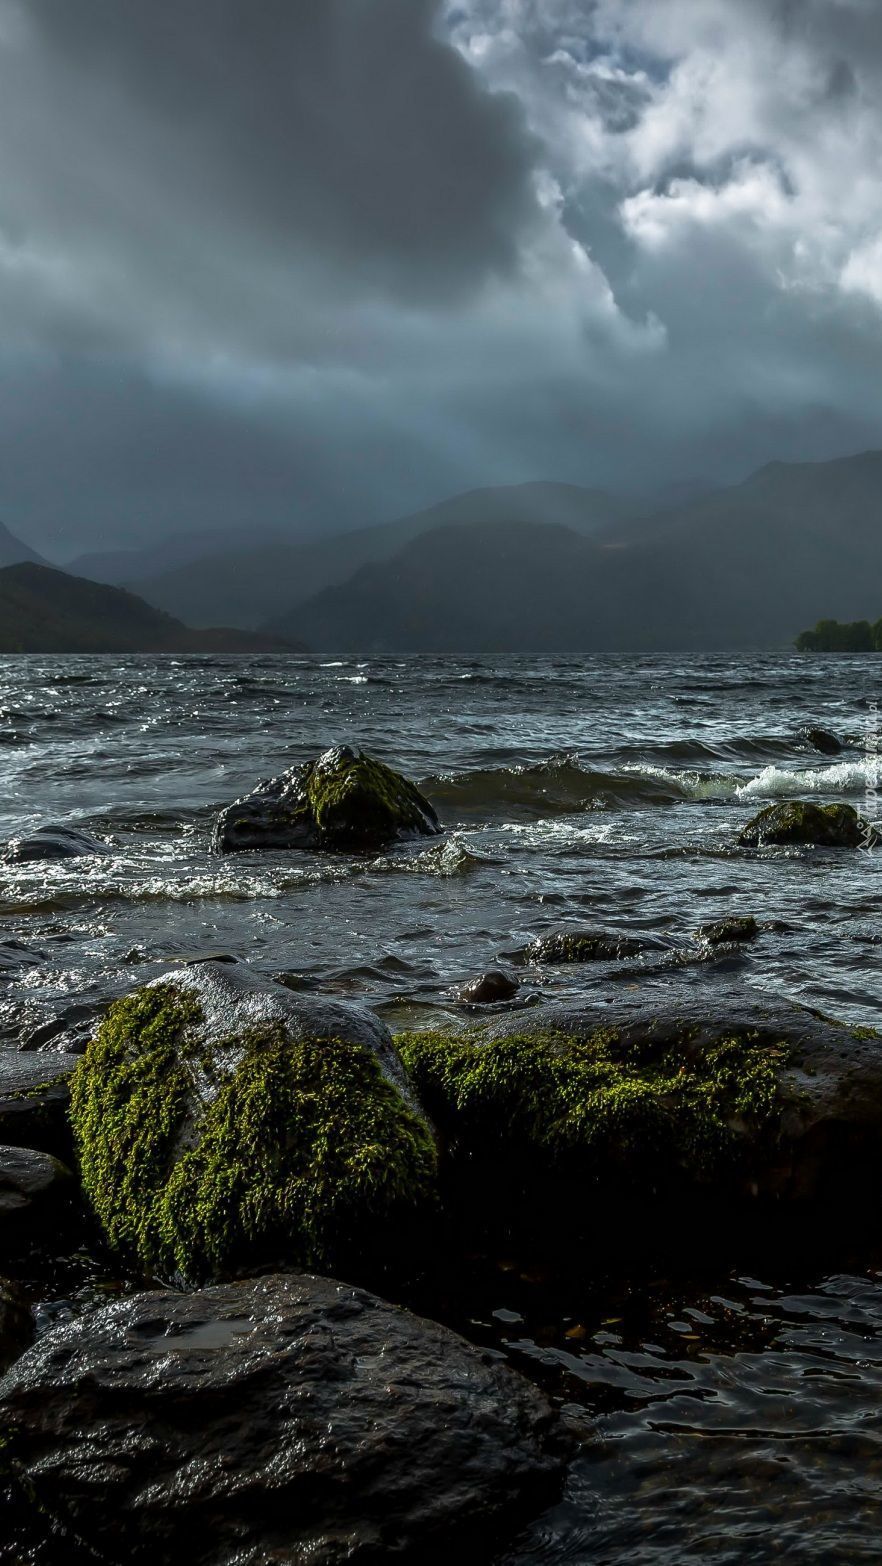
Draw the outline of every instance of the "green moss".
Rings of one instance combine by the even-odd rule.
[[[729,1037],[702,1049],[688,1039],[631,1041],[610,1028],[579,1040],[564,1036],[518,1037],[483,1043],[474,1038],[433,1033],[408,1033],[395,1040],[416,1088],[449,1143],[454,1158],[509,1161],[517,1168],[638,1182],[686,1172],[690,1178],[709,1179],[733,1168],[754,1133],[775,1132],[778,1072],[785,1049],[753,1037]]]
[[[435,815],[426,800],[409,780],[373,758],[341,750],[334,755],[333,765],[315,765],[306,782],[306,795],[313,819],[321,838],[337,843],[356,838],[370,838],[404,832],[424,832]]]
[[[342,1041],[294,1040],[280,1024],[269,1024],[215,1047],[209,1056],[199,1042],[199,1011],[172,986],[147,989],[113,1007],[75,1075],[73,1117],[84,1184],[110,1242],[150,1269],[196,1279],[278,1259],[296,1265],[328,1266],[389,1234],[432,1197],[436,1152],[425,1124],[409,1110],[368,1049]],[[236,1065],[218,1077],[215,1067],[234,1047]],[[194,1079],[203,1090],[197,1100]]]

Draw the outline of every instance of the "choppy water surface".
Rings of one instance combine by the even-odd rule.
[[[112,845],[108,858],[0,868],[1,940],[19,940],[40,957],[0,973],[0,1041],[32,1047],[63,1047],[98,1002],[188,956],[219,952],[376,1006],[394,1026],[456,1014],[454,990],[465,979],[560,924],[660,937],[665,946],[638,962],[521,970],[524,988],[546,998],[584,989],[614,1005],[623,985],[663,985],[668,974],[711,988],[718,974],[858,1022],[879,1022],[881,855],[796,849],[753,853],[737,848],[737,831],[762,804],[781,797],[847,798],[862,808],[874,766],[866,743],[882,681],[880,661],[777,656],[655,660],[339,661],[287,658],[0,659],[0,837],[50,822],[84,827]],[[882,1493],[879,1482],[882,1286],[865,1257],[844,1273],[804,1275],[655,1280],[560,1298],[537,1281],[500,1273],[496,1308],[464,1307],[460,1327],[501,1344],[527,1373],[599,1417],[599,1438],[574,1470],[565,1501],[521,1539],[509,1563],[631,1561],[635,1563],[880,1560]],[[370,858],[264,855],[211,858],[207,846],[214,811],[256,783],[338,741],[360,745],[419,778],[448,828],[448,838]],[[766,927],[755,945],[711,954],[693,938],[696,926],[727,913],[754,913]],[[799,734],[806,725],[832,730],[845,744],[840,755],[823,756]]]

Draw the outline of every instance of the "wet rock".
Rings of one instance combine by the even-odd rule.
[[[517,980],[500,970],[491,970],[465,983],[459,992],[458,998],[461,1003],[469,1005],[486,1005],[502,1003],[513,998],[519,992],[519,984]]]
[[[543,964],[563,964],[599,961],[617,961],[636,956],[650,949],[657,949],[659,943],[645,938],[635,938],[609,933],[566,928],[542,937],[532,943],[520,954],[522,961]]]
[[[70,1099],[70,1076],[79,1062],[78,1057],[64,1054],[30,1054],[3,1047],[0,1051],[0,1143],[31,1147],[65,1158],[69,1155],[70,1137],[68,1114]]]
[[[72,1113],[84,1186],[111,1245],[161,1276],[218,1277],[255,1266],[354,1264],[402,1253],[433,1205],[436,1157],[432,1131],[419,1108],[388,1031],[378,1019],[364,1009],[285,989],[243,967],[207,963],[175,970],[113,1006],[88,1049],[74,1085]]]
[[[298,1274],[266,1277],[185,1295],[162,1291],[123,1299],[49,1332],[0,1381],[0,1418],[39,1502],[105,1559],[229,1566],[242,1562],[297,1566],[374,1566],[380,1561],[446,1562],[453,1547],[474,1561],[554,1493],[570,1443],[542,1394],[508,1367],[441,1328],[359,1289],[324,1278]]]
[[[863,820],[851,805],[840,803],[821,805],[808,801],[789,800],[767,806],[756,815],[741,832],[739,839],[740,846],[751,847],[804,844],[835,848],[857,848],[875,841],[879,835],[870,823]]]
[[[45,954],[37,952],[18,941],[12,940],[0,944],[0,981],[23,968],[36,966],[45,960]]]
[[[214,827],[213,848],[220,853],[252,849],[332,849],[358,851],[376,850],[391,842],[439,834],[440,828],[434,809],[411,781],[379,762],[343,746],[328,751],[314,761],[259,784],[254,791],[222,811]]]
[[[52,1155],[34,1149],[0,1145],[0,1247],[7,1253],[24,1245],[28,1247],[52,1235],[60,1235],[69,1222],[76,1185],[71,1171]]]
[[[832,733],[821,728],[807,726],[800,730],[800,737],[814,749],[824,754],[830,755],[839,754],[843,748],[842,742]]]
[[[33,1338],[33,1318],[24,1300],[12,1283],[0,1276],[0,1375],[21,1356]]]
[[[25,1051],[56,1053],[78,1055],[84,1052],[110,1003],[109,996],[74,1000],[50,1011],[47,1016],[45,1006],[40,1006],[34,1015],[24,1007],[19,1037],[19,1048]]]
[[[1,856],[5,863],[20,864],[35,861],[48,861],[107,854],[109,850],[107,845],[85,832],[62,826],[46,826],[26,835],[9,840]]]
[[[753,916],[733,916],[704,924],[697,929],[696,934],[699,939],[712,946],[728,943],[745,942],[755,940],[759,933],[759,924]]]
[[[558,1208],[570,1217],[581,1196],[594,1223],[608,1223],[621,1200],[662,1202],[674,1217],[683,1193],[770,1203],[827,1202],[843,1223],[850,1212],[875,1227],[882,1194],[882,1036],[824,1019],[795,1004],[765,1002],[734,986],[717,985],[707,994],[674,983],[649,995],[617,996],[614,1006],[581,1002],[550,1004],[457,1032],[400,1034],[396,1041],[446,1150],[446,1177],[460,1180],[470,1203],[505,1204],[509,1214],[531,1203],[542,1222]]]

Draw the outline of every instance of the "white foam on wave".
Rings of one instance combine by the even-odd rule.
[[[676,789],[687,799],[706,800],[720,800],[733,797],[738,789],[738,778],[719,773],[704,773],[696,771],[680,771],[649,764],[634,764],[623,769],[626,773],[657,781]]]
[[[858,762],[844,762],[813,769],[791,770],[769,765],[755,777],[737,787],[736,794],[739,799],[763,798],[792,798],[815,794],[864,794],[870,785],[881,781],[879,764],[871,758]]]

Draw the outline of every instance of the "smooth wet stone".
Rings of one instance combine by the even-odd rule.
[[[0,1250],[38,1243],[56,1234],[60,1236],[69,1219],[76,1187],[73,1175],[68,1167],[50,1154],[30,1148],[0,1145]]]
[[[20,1357],[33,1339],[34,1326],[33,1317],[25,1301],[14,1284],[0,1276],[0,1375]]]
[[[107,845],[85,832],[62,826],[46,826],[26,835],[10,839],[2,853],[2,858],[6,863],[21,864],[36,861],[54,861],[72,858],[107,854],[109,850]]]
[[[756,815],[740,833],[739,842],[744,847],[758,847],[778,845],[809,845],[847,849],[869,846],[879,840],[879,832],[861,817],[851,805],[840,803],[821,805],[812,802],[789,800],[767,806]]]
[[[361,1289],[324,1278],[291,1273],[187,1293],[159,1292],[126,1298],[48,1332],[0,1381],[0,1421],[35,1492],[59,1522],[106,1559],[211,1566],[374,1566],[387,1561],[431,1563],[491,1559],[509,1532],[554,1494],[570,1444],[544,1395],[495,1357]]]
[[[752,916],[733,916],[704,924],[697,929],[696,934],[699,939],[712,946],[728,943],[752,941],[757,938],[759,931],[758,921]]]
[[[411,1088],[389,1032],[380,1019],[361,1007],[291,990],[253,973],[245,964],[201,964],[176,968],[112,1007],[86,1052],[73,1094],[72,1118],[83,1185],[109,1242],[135,1264],[160,1276],[197,1282],[260,1267],[328,1265],[402,1254],[435,1208],[435,1136]]]
[[[531,963],[563,964],[589,962],[616,961],[634,957],[648,950],[658,949],[659,943],[647,938],[628,937],[614,933],[566,928],[541,937],[532,943],[520,954],[522,960]]]
[[[222,811],[216,822],[213,837],[214,851],[321,849],[363,851],[379,849],[391,842],[436,835],[441,831],[436,812],[412,782],[383,764],[345,746],[325,751],[317,760],[260,783],[255,790]]]
[[[823,729],[815,727],[804,727],[800,732],[800,736],[813,748],[823,754],[832,755],[841,753],[843,746],[841,741],[832,733]]]
[[[29,1053],[0,1047],[0,1143],[34,1148],[64,1157],[68,1156],[70,1137],[68,1118],[70,1099],[69,1079],[79,1062],[79,1057],[60,1053]]]
[[[492,970],[480,975],[463,985],[458,994],[459,1002],[468,1005],[488,1005],[501,1003],[511,999],[519,992],[519,984],[517,980],[500,970]]]

